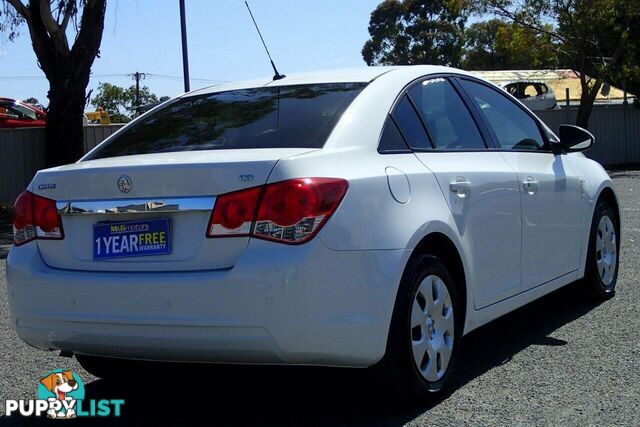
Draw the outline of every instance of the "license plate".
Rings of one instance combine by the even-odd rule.
[[[115,258],[170,254],[170,223],[168,218],[150,220],[121,222],[98,223],[93,226],[93,260]]]

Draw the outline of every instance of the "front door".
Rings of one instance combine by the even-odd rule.
[[[580,213],[581,183],[565,156],[551,152],[549,142],[542,132],[537,120],[519,105],[497,90],[479,82],[461,79],[460,82],[489,129],[497,149],[512,169],[517,173],[522,211],[522,289],[527,290],[577,270],[579,264],[581,245]]]

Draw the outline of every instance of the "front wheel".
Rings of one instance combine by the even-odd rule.
[[[584,281],[590,295],[598,299],[611,298],[614,294],[617,281],[619,261],[619,226],[617,218],[609,204],[603,200],[599,200],[596,206],[592,223],[587,258],[587,262]]]
[[[439,258],[428,255],[421,255],[414,258],[408,266],[401,283],[392,319],[386,355],[378,368],[387,385],[395,395],[405,400],[420,401],[442,394],[450,383],[459,351],[463,315],[454,281],[444,264]]]

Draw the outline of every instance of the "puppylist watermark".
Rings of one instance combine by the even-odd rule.
[[[44,377],[40,379],[37,389],[37,399],[24,399],[14,400],[10,399],[5,401],[5,416],[19,415],[27,417],[34,416],[39,417],[43,416],[54,419],[70,419],[82,417],[120,417],[125,403],[124,399],[85,399],[85,388],[82,380],[74,371],[58,369],[50,372]]]

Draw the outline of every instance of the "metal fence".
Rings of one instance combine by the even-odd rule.
[[[597,143],[584,154],[597,161],[606,167],[640,164],[640,110],[631,106],[615,105],[608,106],[595,106],[589,119],[589,129],[594,135]],[[568,108],[560,110],[537,111],[536,113],[553,131],[557,131],[559,125],[565,123],[574,124],[577,116],[577,108]]]
[[[25,128],[21,129],[6,129],[0,130],[0,202],[12,202],[27,186],[37,171],[46,167],[44,137],[44,128]],[[84,126],[84,139],[85,151],[89,150],[123,126],[119,125],[97,126]]]
[[[14,200],[26,187],[33,177],[36,171],[45,167],[45,141],[43,127],[33,129],[20,129],[0,130],[0,202],[9,202]]]
[[[596,145],[585,154],[607,167],[635,164],[640,164],[640,110],[630,106],[615,105],[611,106],[595,106],[591,116],[589,128],[596,138]],[[28,129],[0,130],[0,202],[11,202],[25,189],[37,170],[45,166],[44,128]],[[568,109],[540,111],[536,114],[555,132],[561,123],[575,123],[577,108],[566,108]],[[84,126],[85,151],[88,151],[124,125],[109,125],[107,126]]]

